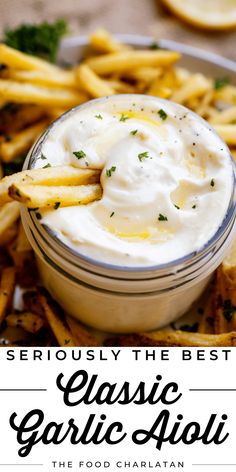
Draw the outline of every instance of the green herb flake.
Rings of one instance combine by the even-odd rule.
[[[45,169],[51,167],[51,164],[49,163],[47,164],[44,166],[43,165],[43,169]]]
[[[152,50],[157,50],[161,49],[160,45],[156,42],[154,42],[150,45],[149,49]]]
[[[82,150],[78,151],[73,152],[73,153],[77,158],[78,159],[84,158],[86,157],[86,153]]]
[[[194,333],[198,332],[199,324],[200,323],[196,322],[195,323],[191,325],[187,324],[180,326],[180,330],[187,332],[194,332]]]
[[[211,179],[210,185],[212,186],[210,187],[214,187],[215,186],[215,182],[214,179]]]
[[[57,210],[61,204],[61,202],[55,202],[54,207],[55,210]]]
[[[196,205],[195,203],[192,207],[192,209],[196,209]]]
[[[99,115],[95,115],[95,118],[102,120],[103,118],[101,114],[97,114]]]
[[[166,112],[162,109],[161,108],[158,112],[159,115],[162,120],[164,121],[166,120],[168,116]]]
[[[229,322],[231,321],[236,310],[236,307],[231,304],[231,300],[229,299],[225,300],[224,299],[223,306],[223,314],[226,320]]]
[[[40,220],[42,219],[42,217],[40,213],[38,212],[35,213],[37,219]]]
[[[129,133],[134,136],[135,135],[137,134],[138,130],[136,129],[137,130],[133,130]]]
[[[115,172],[116,168],[116,166],[112,166],[110,169],[106,169],[106,175],[107,177],[111,177],[112,173]]]
[[[39,158],[39,159],[46,160],[47,160],[47,158],[42,152]]]
[[[129,119],[129,116],[126,115],[122,113],[119,121],[122,122],[124,122]]]
[[[180,207],[178,205],[174,204],[175,208],[177,208],[179,211]]]
[[[148,151],[146,151],[138,154],[138,158],[140,162],[145,161],[143,160],[149,158],[149,154]]]
[[[15,194],[19,197],[21,197],[21,193],[20,193],[19,189],[16,189]]]
[[[112,218],[114,216],[115,212],[114,211],[110,214],[110,218]]]
[[[168,221],[168,218],[164,215],[160,213],[158,219],[158,221]]]
[[[228,84],[229,84],[230,81],[229,77],[222,77],[220,78],[216,78],[214,84],[214,86],[215,90],[219,90],[223,88]]]
[[[64,345],[68,345],[70,343],[70,339],[65,339],[64,341]]]

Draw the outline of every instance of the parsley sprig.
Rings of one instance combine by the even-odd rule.
[[[115,172],[116,168],[116,166],[112,166],[110,169],[106,169],[106,175],[107,177],[111,177],[113,172]]]
[[[82,150],[77,151],[73,152],[73,153],[77,158],[78,159],[84,158],[86,157],[86,153]]]
[[[139,161],[141,162],[148,158],[149,158],[149,152],[147,151],[144,152],[140,153],[139,152],[138,157]]]

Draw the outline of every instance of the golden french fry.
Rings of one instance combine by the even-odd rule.
[[[1,43],[0,46],[0,63],[12,68],[16,69],[31,70],[39,70],[51,73],[55,73],[56,74],[62,70],[57,66],[53,65],[46,61],[42,59],[24,53],[16,49],[10,47],[5,44]]]
[[[90,35],[89,40],[90,45],[97,51],[104,53],[108,53],[115,52],[125,49],[129,48],[127,45],[117,42],[110,33],[103,29],[98,29]]]
[[[16,222],[20,215],[20,208],[19,203],[15,202],[11,202],[7,203],[1,207],[0,208],[0,236],[4,235],[6,231],[10,229],[12,225]]]
[[[30,251],[32,250],[31,246],[26,236],[22,222],[20,221],[19,227],[17,240],[16,243],[16,252],[20,253]]]
[[[149,347],[161,346],[180,347],[221,347],[236,346],[236,332],[225,333],[217,335],[211,334],[193,333],[181,331],[154,331],[154,332],[129,335],[123,335],[108,339],[105,343],[106,346]]]
[[[86,64],[82,64],[76,69],[76,74],[81,85],[87,93],[89,93],[92,97],[96,98],[111,95],[113,95],[115,92],[111,86],[104,80],[102,79],[92,70]]]
[[[158,67],[140,67],[133,70],[127,71],[125,75],[128,79],[130,79],[138,81],[142,81],[146,83],[147,84],[149,84],[154,80],[161,76],[163,69]]]
[[[210,121],[213,125],[218,124],[228,124],[232,123],[236,121],[236,106],[232,106],[232,107],[226,109],[222,111],[215,114],[215,115]]]
[[[66,316],[66,320],[76,342],[77,347],[78,346],[82,346],[87,347],[98,346],[99,344],[95,337],[90,333],[86,327],[73,318],[69,316]]]
[[[156,51],[136,50],[131,51],[127,51],[109,54],[87,59],[86,64],[96,73],[100,75],[105,75],[112,74],[116,72],[123,73],[137,67],[164,66],[169,66],[174,63],[180,58],[180,54],[176,52],[160,50]]]
[[[29,312],[23,312],[21,313],[17,313],[9,314],[6,318],[7,325],[10,327],[19,327],[32,334],[37,333],[42,327],[46,325],[45,320],[41,317],[36,314]]]
[[[217,270],[215,291],[214,298],[215,318],[214,316],[215,328],[215,333],[221,333],[230,332],[236,328],[236,283],[229,278],[227,273],[224,273],[223,267],[221,265]]]
[[[64,319],[59,315],[58,310],[54,307],[52,302],[47,295],[43,289],[40,289],[39,294],[39,300],[44,311],[45,316],[58,342],[60,346],[64,347],[69,346],[67,347],[72,347],[76,346],[76,341],[75,341],[71,332]]]
[[[48,112],[42,107],[37,105],[23,104],[24,105],[19,104],[11,103],[2,109],[1,108],[0,119],[0,133],[3,133],[7,138],[11,138],[11,134],[22,130],[48,117]],[[48,111],[51,112],[50,108]]]
[[[22,83],[15,81],[0,79],[0,98],[17,103],[28,103],[42,105],[45,107],[57,106],[60,107],[72,107],[80,104],[87,100],[87,96],[81,92],[79,92],[67,89],[55,89],[43,87],[38,86],[27,83]]]
[[[236,86],[231,85],[227,85],[215,91],[214,92],[214,96],[216,103],[218,100],[232,105],[235,105],[236,90]]]
[[[1,276],[0,297],[0,327],[6,315],[6,312],[8,307],[11,302],[15,285],[15,268],[13,267],[7,267],[3,269]]]
[[[190,101],[191,99],[200,97],[210,90],[212,86],[212,82],[203,75],[199,73],[192,75],[184,82],[180,88],[173,92],[171,99],[176,102],[182,104]]]
[[[236,145],[236,124],[215,124],[214,127],[217,132],[228,145]]]
[[[0,247],[3,247],[9,245],[17,236],[18,232],[18,228],[16,223],[14,223],[14,224],[7,228],[4,232],[0,234]]]
[[[48,121],[44,120],[21,131],[17,133],[12,134],[10,140],[0,143],[0,159],[4,162],[10,162],[20,155],[27,152],[33,143],[46,128],[49,123]]]
[[[57,72],[52,71],[36,70],[25,70],[9,69],[3,77],[14,81],[25,82],[33,84],[45,86],[49,88],[72,88],[74,89],[78,87],[74,70],[64,70],[58,68]]]
[[[9,194],[12,199],[24,204],[29,208],[51,208],[58,209],[56,208],[82,204],[86,204],[101,198],[102,192],[101,186],[98,184],[94,184],[74,186],[48,186],[21,184],[12,184],[9,189]]]
[[[12,200],[11,199],[8,194],[9,187],[14,184],[16,185],[23,184],[53,186],[58,186],[62,185],[67,186],[90,184],[99,182],[100,171],[91,169],[81,169],[70,166],[56,166],[52,167],[26,170],[3,178],[0,182],[0,205],[1,205]],[[42,156],[43,161],[44,163],[46,159]]]

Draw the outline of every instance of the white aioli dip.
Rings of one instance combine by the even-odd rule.
[[[103,190],[102,200],[90,204],[42,211],[42,223],[53,229],[64,243],[81,254],[102,262],[115,264],[121,266],[148,266],[168,263],[198,250],[211,239],[221,224],[226,214],[233,188],[233,169],[230,154],[227,147],[206,122],[188,110],[176,104],[151,97],[135,95],[123,95],[90,102],[54,125],[43,145],[42,152],[47,160],[38,159],[35,167],[43,167],[48,163],[54,166],[70,164],[76,167],[101,169],[101,183]],[[78,152],[77,158],[73,153]]]

